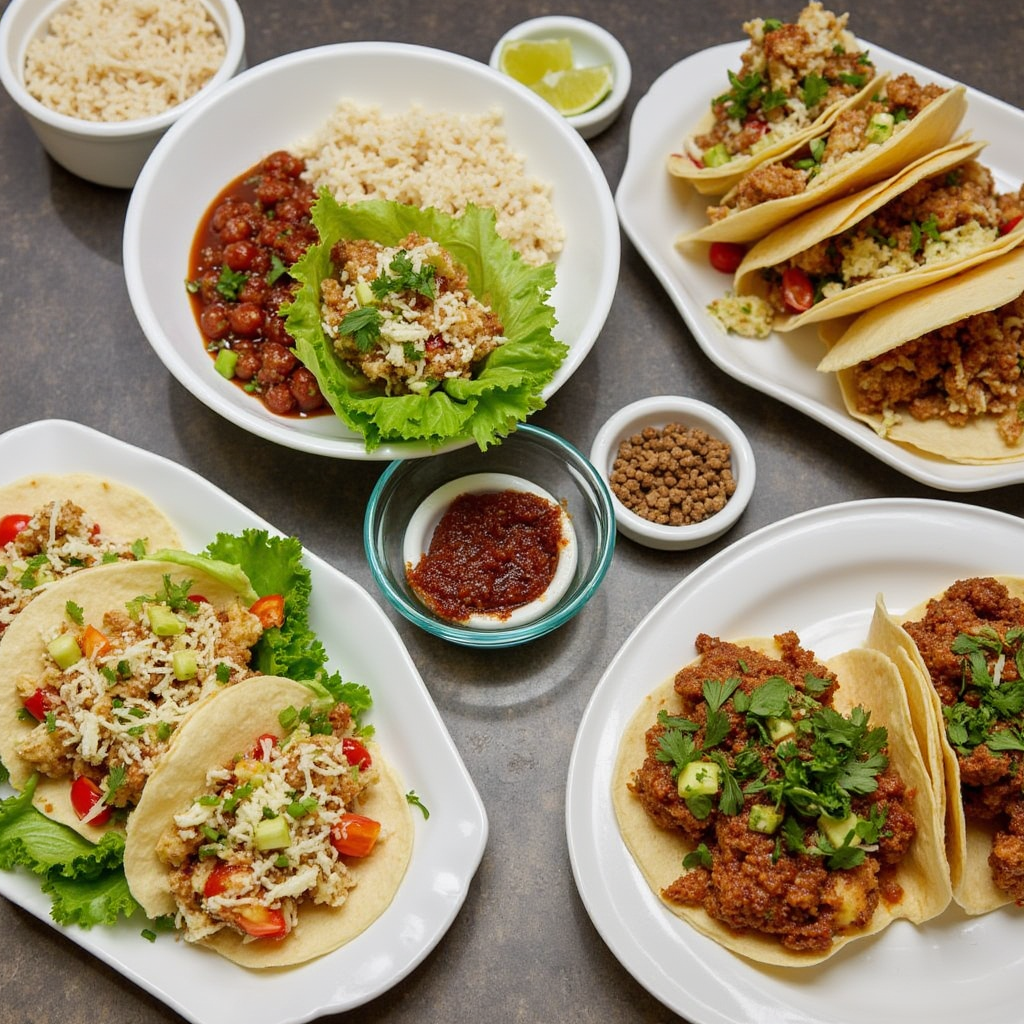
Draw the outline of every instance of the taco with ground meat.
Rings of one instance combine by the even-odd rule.
[[[411,852],[414,831],[402,786],[374,743],[356,729],[350,709],[320,689],[278,677],[263,676],[228,690],[198,708],[180,728],[129,819],[124,858],[125,874],[132,894],[152,918],[173,914],[183,936],[249,968],[283,967],[316,958],[350,941],[386,910],[403,878]]]
[[[180,546],[179,534],[166,515],[144,494],[125,484],[90,473],[36,474],[0,486],[0,640],[21,609],[53,583],[85,568],[114,561],[133,561],[149,551]]]
[[[1024,898],[1024,579],[1011,577],[980,577],[955,581],[944,592],[897,616],[887,609],[883,596],[879,596],[869,633],[869,645],[897,658],[920,733],[941,753],[936,782],[945,788],[945,845],[951,875],[953,899],[969,914],[982,914]]]
[[[21,791],[34,773],[39,775],[33,802],[42,812],[95,842],[109,829],[123,829],[125,815],[135,806],[155,766],[176,730],[195,705],[256,674],[250,663],[253,649],[274,619],[238,567],[206,559],[189,566],[149,559],[87,568],[49,587],[20,613],[0,642],[0,757],[15,788]]]
[[[958,463],[985,464],[1012,461],[1024,456],[1024,246],[947,280],[890,300],[851,319],[821,323],[818,331],[830,350],[818,365],[820,372],[837,372],[843,399],[850,414],[873,428],[882,437],[909,448]]]
[[[1022,188],[1000,194],[991,171],[974,159],[985,144],[960,139],[912,165],[893,178],[809,212],[772,232],[747,252],[735,273],[734,292],[740,296],[750,295],[767,302],[774,312],[773,330],[786,332],[804,325],[855,314],[887,300],[960,273],[1014,249],[1024,241]]]
[[[899,918],[921,923],[940,913],[951,900],[939,818],[927,770],[916,743],[903,686],[893,663],[879,651],[853,650],[822,664],[789,632],[773,638],[732,643],[702,634],[695,641],[699,657],[649,695],[629,722],[619,748],[613,778],[613,802],[622,837],[651,888],[669,910],[724,947],[760,963],[796,967],[820,963],[856,939],[875,934]]]
[[[916,160],[949,143],[966,111],[966,90],[961,84],[948,89],[933,83],[922,85],[907,73],[893,77],[885,75],[875,83],[872,94],[844,107],[829,125],[802,144],[798,150],[766,160],[747,172],[728,192],[706,210],[709,223],[678,238],[679,247],[702,242],[720,241],[746,243],[756,241],[791,219],[833,199],[859,191],[896,174]]]
[[[742,26],[750,41],[742,55],[740,70],[727,72],[729,89],[712,99],[705,116],[667,161],[669,173],[692,184],[700,194],[721,196],[751,170],[765,161],[794,152],[833,121],[843,109],[874,94],[879,77],[868,55],[847,28],[848,14],[836,16],[814,1],[805,6],[794,23],[784,23],[776,19],[754,18]]]

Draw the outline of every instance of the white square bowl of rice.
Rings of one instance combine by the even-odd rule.
[[[328,45],[281,56],[242,73],[170,129],[143,168],[128,206],[124,234],[124,266],[130,299],[144,333],[169,372],[200,401],[244,430],[294,449],[347,459],[417,458],[443,450],[416,442],[389,442],[367,452],[363,438],[336,416],[278,416],[214,370],[185,287],[194,236],[207,211],[228,184],[278,149],[302,154],[317,188],[328,187],[342,203],[370,197],[438,208],[457,217],[465,203],[495,209],[498,231],[528,260],[553,262],[557,281],[549,296],[557,321],[553,336],[570,351],[540,397],[546,402],[571,377],[596,341],[610,309],[618,277],[621,241],[610,188],[598,162],[578,134],[543,100],[486,65],[455,54],[410,44],[357,42]]]
[[[0,80],[51,157],[71,173],[100,185],[129,189],[158,140],[175,120],[245,66],[245,30],[242,12],[233,0],[12,0],[0,20]]]

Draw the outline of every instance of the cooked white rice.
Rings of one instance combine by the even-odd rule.
[[[97,122],[117,122],[156,115],[180,103],[198,91],[215,73],[225,59],[226,45],[214,19],[199,0],[73,0],[50,18],[47,33],[32,41],[26,51],[25,84],[30,94],[52,110],[75,118]]]
[[[495,209],[497,231],[534,266],[551,260],[563,248],[564,232],[553,209],[550,186],[526,174],[524,158],[509,147],[498,110],[479,115],[426,111],[418,105],[401,114],[383,114],[378,107],[361,105],[345,100],[337,108],[316,136],[300,141],[293,151],[307,160],[306,178],[318,189],[326,186],[340,202],[353,203],[369,199],[385,199],[459,215],[468,204]]]

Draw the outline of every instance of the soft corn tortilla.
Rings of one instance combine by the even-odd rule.
[[[228,763],[238,751],[250,748],[256,736],[268,733],[282,736],[278,713],[289,706],[300,708],[309,702],[313,693],[302,684],[282,677],[262,676],[222,692],[199,707],[178,730],[129,820],[124,858],[125,873],[131,893],[151,918],[175,913],[176,905],[168,884],[168,869],[156,854],[157,843],[177,813],[188,807],[195,795],[204,791],[208,769]],[[342,908],[303,902],[295,929],[284,940],[247,941],[231,930],[225,929],[200,942],[232,961],[250,968],[286,967],[326,954],[355,938],[386,910],[398,889],[409,862],[413,841],[413,825],[404,792],[396,774],[385,764],[376,745],[367,744],[381,777],[357,810],[383,823],[381,839],[368,857],[347,862],[357,881]]]
[[[82,608],[85,623],[100,623],[105,612],[116,609],[123,610],[125,603],[141,595],[162,592],[164,575],[170,575],[173,581],[192,580],[194,592],[200,593],[216,606],[224,606],[237,599],[238,594],[224,583],[194,569],[159,561],[113,563],[88,568],[47,588],[22,611],[7,630],[0,645],[0,760],[8,770],[13,788],[21,790],[36,768],[18,754],[18,749],[35,727],[36,722],[22,720],[17,681],[22,676],[37,676],[45,660],[47,640],[66,619],[66,608],[69,600]],[[92,841],[98,841],[104,832],[123,828],[113,817],[106,825],[82,824],[70,803],[70,779],[40,776],[33,799],[35,806],[47,816],[70,827]]]
[[[985,823],[966,818],[960,793],[960,772],[956,754],[946,737],[941,703],[931,681],[929,672],[911,636],[903,628],[900,622],[920,619],[924,615],[929,599],[922,602],[897,618],[886,608],[883,596],[879,596],[868,636],[868,644],[897,660],[913,712],[918,733],[930,747],[938,751],[940,765],[936,768],[946,792],[944,821],[946,854],[951,878],[953,899],[967,914],[980,915],[1014,902],[1013,898],[995,886],[988,863],[994,830]],[[1024,598],[1024,578],[996,576],[997,580],[1005,585],[1012,596]]]
[[[1009,448],[998,431],[995,417],[977,416],[962,426],[954,426],[939,418],[919,422],[904,412],[896,422],[885,422],[880,414],[863,413],[857,409],[853,370],[859,363],[893,350],[908,341],[980,313],[1000,308],[1024,293],[1024,247],[1019,246],[1007,254],[985,262],[957,276],[891,299],[850,320],[826,321],[818,330],[829,351],[816,367],[823,372],[837,372],[841,392],[849,415],[867,424],[886,439],[962,464],[985,464],[1015,461],[1024,457],[1024,447]]]
[[[703,909],[662,901],[667,909],[722,946],[758,963],[786,967],[807,967],[823,962],[853,941],[879,932],[898,918],[921,924],[942,912],[950,902],[948,874],[942,847],[941,815],[934,802],[933,789],[915,739],[903,685],[892,661],[875,650],[852,650],[825,662],[840,680],[833,706],[845,713],[859,704],[871,713],[871,724],[887,726],[889,755],[913,796],[917,836],[895,879],[904,891],[900,903],[891,907],[881,900],[868,929],[838,936],[828,952],[800,954],[788,951],[772,936],[737,932],[708,915]],[[674,676],[648,695],[626,727],[614,767],[612,800],[622,837],[650,887],[658,895],[682,873],[682,859],[693,848],[684,837],[656,826],[627,787],[632,773],[646,757],[645,735],[662,708],[675,715],[681,707],[673,686]],[[778,651],[773,639],[747,639],[736,643],[772,654]]]
[[[758,240],[788,221],[815,207],[842,196],[859,191],[897,174],[914,162],[932,153],[950,142],[966,111],[966,88],[959,84],[933,100],[915,117],[896,129],[884,143],[869,146],[857,153],[850,154],[812,179],[801,193],[764,202],[749,208],[731,211],[724,217],[678,237],[677,247],[684,250],[695,243],[718,241],[745,243]],[[758,162],[757,166],[769,163],[781,163],[795,151],[791,149],[785,153]],[[816,137],[826,137],[831,127],[830,123],[802,141],[801,146]],[[872,98],[873,93],[858,95],[856,102],[843,107],[862,106]],[[720,205],[729,206],[736,186],[720,199]],[[876,89],[885,82],[879,79],[872,83]]]
[[[781,265],[816,244],[841,234],[921,180],[951,169],[975,157],[985,144],[963,139],[951,143],[935,153],[920,159],[896,176],[857,193],[812,210],[772,232],[751,248],[736,271],[733,289],[737,295],[765,295],[768,289],[761,272]],[[1024,241],[1023,223],[967,255],[929,263],[914,270],[862,282],[821,300],[802,313],[775,316],[773,330],[784,332],[812,323],[857,313],[890,299],[953,276],[1010,251]]]

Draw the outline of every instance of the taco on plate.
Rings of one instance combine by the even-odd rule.
[[[1012,461],[1024,456],[1024,246],[948,279],[884,302],[851,320],[823,322],[818,331],[830,350],[817,367],[821,372],[837,372],[843,399],[851,415],[871,426],[881,438],[958,463],[982,464]]]
[[[947,278],[1008,252],[1024,240],[1024,226],[1019,219],[1024,203],[1020,189],[1000,194],[990,170],[974,159],[984,144],[960,139],[912,165],[893,178],[809,212],[774,231],[751,248],[736,271],[733,290],[737,296],[753,296],[767,303],[774,317],[773,328],[778,332],[859,312],[884,301]]]
[[[92,567],[51,586],[20,613],[0,644],[0,760],[8,769],[12,785],[20,791],[34,772],[40,775],[33,802],[44,814],[71,827],[94,842],[106,829],[123,828],[124,814],[134,806],[174,732],[197,703],[254,675],[250,665],[251,650],[265,630],[247,578],[228,581],[172,562],[145,560]]]
[[[946,789],[945,840],[954,900],[969,914],[982,914],[1007,904],[1024,900],[1024,704],[1024,578],[980,577],[955,581],[945,591],[897,617],[889,611],[880,595],[869,633],[870,645],[900,658],[903,679],[922,732],[931,732],[928,742],[941,751],[941,780]]]
[[[613,803],[623,839],[652,889],[672,912],[728,949],[760,963],[796,967],[819,963],[856,939],[879,932],[898,917],[921,923],[941,912],[951,900],[939,818],[927,772],[915,740],[903,687],[893,663],[878,651],[854,650],[821,665],[791,631],[773,638],[732,643],[702,634],[695,641],[699,657],[649,695],[626,727],[613,774]]]
[[[210,947],[227,958],[251,968],[279,967],[303,962],[336,949],[364,930],[388,907],[406,871],[413,840],[412,821],[402,787],[375,744],[356,733],[349,707],[306,685],[279,677],[259,676],[200,706],[181,727],[158,765],[128,823],[124,860],[125,875],[132,894],[151,917],[173,914],[185,940]]]
[[[179,534],[165,514],[147,497],[129,485],[92,474],[35,474],[0,486],[0,639],[18,614],[35,597],[44,592],[50,584],[87,567],[113,561],[132,561],[149,551],[180,546]]]
[[[669,173],[692,184],[703,195],[722,195],[754,167],[781,154],[792,152],[836,118],[843,108],[873,94],[878,76],[866,52],[847,28],[848,14],[836,15],[824,9],[819,1],[806,4],[795,22],[785,24],[777,19],[754,18],[742,26],[750,42],[742,54],[740,70],[728,72],[729,90],[713,99],[705,116],[683,142],[680,151],[671,153],[667,161]]]
[[[682,248],[694,242],[725,241],[743,244],[756,241],[787,221],[825,202],[860,190],[900,172],[911,163],[949,143],[967,109],[966,89],[960,84],[948,89],[932,82],[923,86],[907,73],[891,77],[887,74],[876,81],[872,94],[845,106],[830,124],[792,151],[765,161],[748,171],[728,192],[706,210],[709,223],[678,238],[677,245]]]

